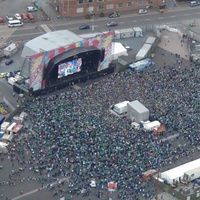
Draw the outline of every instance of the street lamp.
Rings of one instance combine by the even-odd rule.
[[[69,3],[70,0],[68,0],[67,9],[67,16],[69,17],[70,16],[69,11],[70,10],[69,7],[70,6]]]
[[[94,15],[93,13],[92,20],[92,31],[94,31]]]

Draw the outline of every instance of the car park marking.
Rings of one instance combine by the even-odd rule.
[[[11,36],[16,36],[16,37],[30,35],[37,35],[43,33],[41,32],[37,32],[39,33],[34,33],[20,34],[14,34]]]
[[[145,19],[145,21],[150,21],[150,19]]]
[[[51,26],[51,27],[55,32],[56,30],[53,26],[52,24],[48,25]]]
[[[13,29],[8,29],[10,28],[6,29],[3,25],[2,28],[0,25],[0,33],[7,33],[5,32],[9,33],[13,33],[17,30]]]
[[[135,21],[131,21],[133,22],[137,22],[137,20],[133,20]]]
[[[172,18],[177,17],[175,16],[169,16]]]
[[[190,15],[188,14],[184,14],[184,16]]]
[[[120,22],[117,24],[124,24],[126,22]]]
[[[158,17],[158,19],[164,19],[166,17]]]
[[[40,25],[42,29],[44,29],[45,32],[52,32],[50,28],[45,24],[42,24]]]

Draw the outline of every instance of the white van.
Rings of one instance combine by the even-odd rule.
[[[23,22],[22,22],[19,20],[10,20],[12,21],[8,21],[8,27],[16,27],[23,26]]]

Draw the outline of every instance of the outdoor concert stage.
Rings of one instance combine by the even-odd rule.
[[[107,76],[105,75],[110,74],[114,72],[114,67],[110,67],[106,69],[99,72],[94,72],[82,73],[76,74],[66,78],[67,79],[58,80],[58,82],[53,82],[46,87],[46,88],[35,91],[29,91],[29,94],[36,97],[37,96],[45,95],[46,94],[51,93],[57,90],[63,89],[70,86],[83,82],[85,82],[90,79],[94,79],[100,77]]]
[[[37,96],[52,92],[75,84],[99,77],[104,76],[113,72],[115,68],[111,65],[112,59],[112,40],[114,32],[111,31],[91,38],[81,40],[73,43],[73,42],[69,45],[60,47],[52,50],[39,52],[39,53],[26,58],[24,62],[23,69],[28,69],[28,71],[24,70],[28,73],[21,73],[24,74],[25,80],[14,84],[13,90],[18,93],[27,93],[28,89],[29,94],[33,96]]]

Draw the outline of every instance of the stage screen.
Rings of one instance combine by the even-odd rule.
[[[81,71],[82,62],[82,58],[77,58],[79,59],[74,59],[74,60],[62,63],[58,65],[58,78],[61,78],[66,76],[71,75],[73,74]]]

